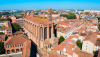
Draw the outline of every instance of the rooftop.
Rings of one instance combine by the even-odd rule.
[[[28,37],[24,35],[21,35],[17,36],[13,36],[9,37],[7,41],[6,40],[5,45],[13,45],[18,44],[22,44],[26,41],[30,39],[26,38]]]
[[[31,16],[26,16],[26,18],[24,18],[33,22],[35,22],[41,24],[53,24],[53,22],[48,20],[49,19],[41,19]]]

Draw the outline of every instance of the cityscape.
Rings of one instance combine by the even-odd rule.
[[[10,0],[4,1],[2,0],[0,3],[0,57],[100,57],[100,5],[100,1],[98,0],[58,0],[20,0],[16,1]]]

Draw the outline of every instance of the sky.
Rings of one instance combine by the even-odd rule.
[[[48,7],[52,7],[50,8],[57,10],[55,9],[60,10],[70,9],[83,10],[90,10],[88,9],[93,10],[100,10],[100,0],[0,0],[0,10],[35,10],[33,9],[37,10],[42,9],[47,9]]]

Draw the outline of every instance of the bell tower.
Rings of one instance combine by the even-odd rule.
[[[48,8],[47,13],[47,19],[51,21],[52,21],[52,12],[51,8]]]

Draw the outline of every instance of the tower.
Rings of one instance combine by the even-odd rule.
[[[47,19],[51,21],[52,21],[52,12],[51,8],[48,8],[47,13]]]

